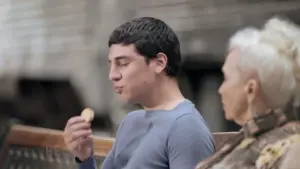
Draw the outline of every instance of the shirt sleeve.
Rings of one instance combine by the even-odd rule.
[[[103,162],[101,166],[101,169],[113,169],[114,167],[114,160],[115,154],[116,140],[113,144],[111,149],[106,157]],[[97,169],[97,166],[96,161],[94,155],[92,155],[89,159],[84,162],[79,162],[77,158],[76,160],[78,165],[78,169]],[[122,120],[120,127],[118,129],[116,136],[117,139],[118,135],[118,134],[123,126],[124,122]]]
[[[187,114],[182,116],[175,121],[171,130],[169,134],[168,141],[167,149],[170,169],[191,169],[195,168],[198,163],[208,157],[212,155],[214,151],[214,144],[212,135],[201,116],[198,116],[194,114]]]
[[[114,168],[114,164],[115,148],[115,144],[114,142],[112,149],[111,149],[106,157],[103,162],[101,166],[101,169],[112,169]]]
[[[96,161],[94,157],[95,156],[91,156],[89,159],[83,162],[81,162],[76,156],[75,158],[77,165],[78,163],[78,168],[81,169],[97,169],[97,166]]]
[[[89,159],[83,162],[78,159],[79,158],[75,157],[75,160],[78,166],[78,169],[97,169],[97,165],[94,155],[92,155]],[[115,143],[114,143],[108,154],[105,158],[102,164],[101,168],[104,169],[113,169],[113,163],[115,148]]]

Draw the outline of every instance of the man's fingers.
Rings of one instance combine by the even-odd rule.
[[[75,150],[79,148],[84,145],[88,145],[91,144],[92,138],[91,136],[87,136],[86,138],[79,138],[70,142],[68,145],[69,145],[71,150]]]
[[[82,145],[90,145],[92,142],[92,135],[89,135],[89,136],[79,139],[79,144]]]
[[[86,130],[91,129],[91,124],[89,123],[84,122],[80,123],[77,123],[69,127],[68,131],[71,132],[81,130]]]
[[[71,117],[73,118],[69,119],[66,125],[65,129],[67,129],[71,126],[77,123],[81,123],[85,122],[85,119],[83,117],[79,116],[74,116],[76,117]]]
[[[69,148],[69,149],[74,151],[75,150],[79,148],[80,144],[79,140],[75,140],[67,145],[71,146]]]
[[[92,131],[90,130],[78,130],[80,131],[75,131],[69,134],[66,141],[69,142],[71,142],[82,139],[82,138],[86,138],[92,135]]]

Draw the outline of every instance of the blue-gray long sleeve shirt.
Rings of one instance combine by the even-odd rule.
[[[213,137],[202,117],[195,107],[193,103],[188,100],[186,100],[171,110],[154,110],[150,111],[140,110],[129,113],[122,122],[118,130],[115,143],[101,166],[102,169],[194,169],[198,162],[212,155],[214,151]],[[96,169],[97,165],[93,156],[83,163],[78,163],[79,169]]]

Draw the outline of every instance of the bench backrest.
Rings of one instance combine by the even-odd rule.
[[[56,130],[20,125],[13,125],[6,138],[4,144],[4,148],[0,153],[0,169],[18,168],[19,165],[22,168],[26,168],[30,169],[39,166],[41,166],[37,168],[50,169],[56,168],[71,169],[76,168],[74,158],[65,146],[63,138],[63,132]],[[94,150],[98,165],[100,165],[105,157],[112,146],[114,140],[113,138],[99,137],[94,137]],[[236,133],[226,133],[214,133],[214,138],[217,146],[229,137]]]

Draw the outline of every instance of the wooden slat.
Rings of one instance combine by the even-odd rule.
[[[21,125],[14,125],[8,135],[6,140],[8,144],[13,144],[27,146],[33,146],[42,147],[46,149],[52,149],[67,150],[66,146],[65,146],[63,137],[63,133],[62,131],[50,129],[34,127]],[[111,148],[114,141],[114,139],[112,138],[96,137],[94,135],[94,149],[95,155],[100,156],[106,156]]]

